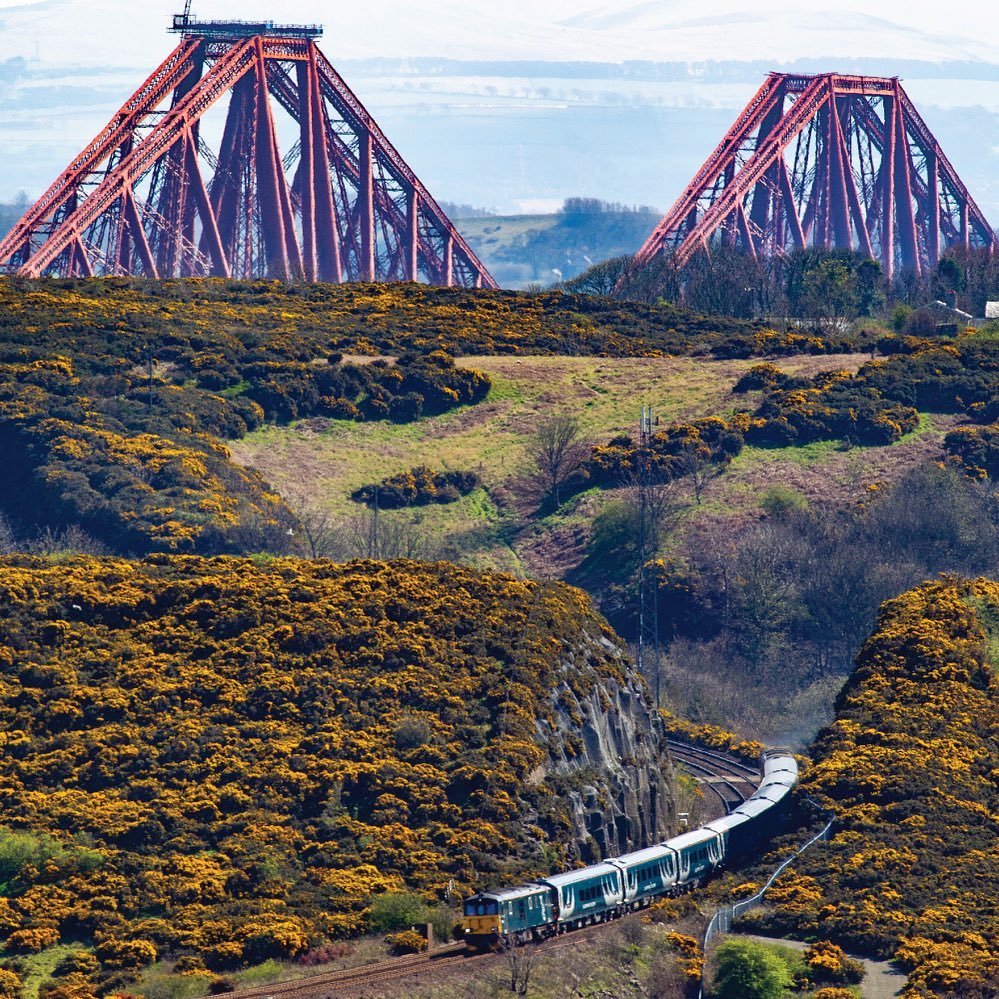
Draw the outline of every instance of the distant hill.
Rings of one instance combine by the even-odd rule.
[[[452,206],[456,225],[502,287],[519,288],[538,283],[548,285],[575,277],[596,263],[613,257],[635,254],[660,220],[663,213],[648,206],[632,207],[584,198],[570,198],[558,213],[542,215],[490,216],[464,206]]]
[[[24,212],[26,204],[20,201],[13,203],[0,203],[0,238],[10,231]]]

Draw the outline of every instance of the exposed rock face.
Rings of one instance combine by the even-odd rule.
[[[673,765],[666,752],[666,732],[642,681],[630,670],[624,652],[604,636],[595,640],[602,653],[617,658],[621,662],[623,682],[606,677],[585,696],[575,695],[566,683],[555,692],[557,731],[545,738],[551,761],[548,775],[565,775],[574,842],[578,857],[586,863],[640,849],[667,838],[674,830]],[[576,662],[566,661],[566,669],[576,668]],[[581,655],[586,656],[593,651],[583,649]]]

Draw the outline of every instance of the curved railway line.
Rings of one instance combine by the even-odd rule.
[[[440,947],[431,953],[398,957],[359,967],[318,973],[305,978],[256,987],[232,993],[232,999],[350,999],[356,996],[377,995],[384,986],[430,975],[435,976],[445,969],[454,970],[469,967],[472,963],[499,959],[492,953],[468,954],[464,944],[450,944]],[[678,765],[692,775],[701,786],[716,796],[727,814],[748,798],[757,788],[761,780],[759,770],[730,755],[669,739],[668,748]],[[547,941],[537,946],[553,949],[571,945],[582,937],[602,931],[607,924],[597,924]]]
[[[668,748],[678,765],[692,775],[703,788],[718,798],[724,809],[724,814],[729,814],[749,797],[761,783],[759,770],[743,762],[736,757],[675,740],[668,740]]]

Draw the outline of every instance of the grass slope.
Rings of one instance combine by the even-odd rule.
[[[584,433],[596,442],[634,431],[642,405],[651,402],[664,425],[701,416],[728,416],[747,405],[746,395],[734,396],[731,389],[753,362],[674,357],[637,359],[472,356],[458,362],[489,374],[493,387],[484,403],[409,425],[306,421],[292,426],[265,426],[230,445],[236,461],[256,468],[292,503],[317,505],[346,520],[362,509],[348,498],[360,486],[419,465],[478,472],[485,487],[455,503],[418,511],[419,530],[436,549],[454,557],[505,570],[562,575],[579,561],[592,518],[614,493],[594,491],[567,502],[559,512],[523,530],[524,503],[519,497],[525,466],[524,448],[541,416],[559,410],[578,415]],[[857,500],[870,483],[891,479],[923,457],[942,455],[942,436],[951,422],[945,417],[926,417],[920,429],[892,447],[847,449],[835,442],[771,449],[747,447],[722,477],[708,486],[698,517],[748,515],[774,483],[784,482],[811,499]],[[792,374],[812,375],[822,370],[857,369],[867,360],[865,354],[800,356],[780,361],[780,367]]]

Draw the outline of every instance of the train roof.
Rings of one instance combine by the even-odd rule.
[[[680,835],[665,841],[662,845],[671,849],[676,850],[686,849],[713,840],[717,838],[717,833],[706,827],[700,827],[700,828]]]
[[[708,829],[720,834],[725,834],[748,820],[747,816],[740,814],[738,810],[731,814],[705,824],[702,828]]]
[[[770,809],[774,806],[775,802],[765,798],[752,798],[745,802],[737,808],[733,814],[737,814],[749,818],[754,818],[762,814]]]
[[[783,798],[794,788],[794,782],[787,780],[774,779],[769,780],[762,784],[752,797],[766,796],[771,797],[774,793]]]
[[[598,864],[568,872],[561,873],[538,879],[538,883],[559,887],[581,881],[608,875],[619,876],[619,870],[608,862]]]
[[[544,890],[541,885],[536,884],[524,884],[506,888],[499,888],[477,893],[477,897],[484,897],[495,898],[498,900],[509,900],[528,896]]]
[[[772,774],[784,771],[793,775],[796,781],[799,773],[798,763],[792,755],[783,753],[778,755],[765,756],[763,762],[763,773],[765,778]]]
[[[608,859],[607,863],[619,863],[629,867],[647,863],[651,863],[670,855],[673,851],[661,844],[615,858]]]

